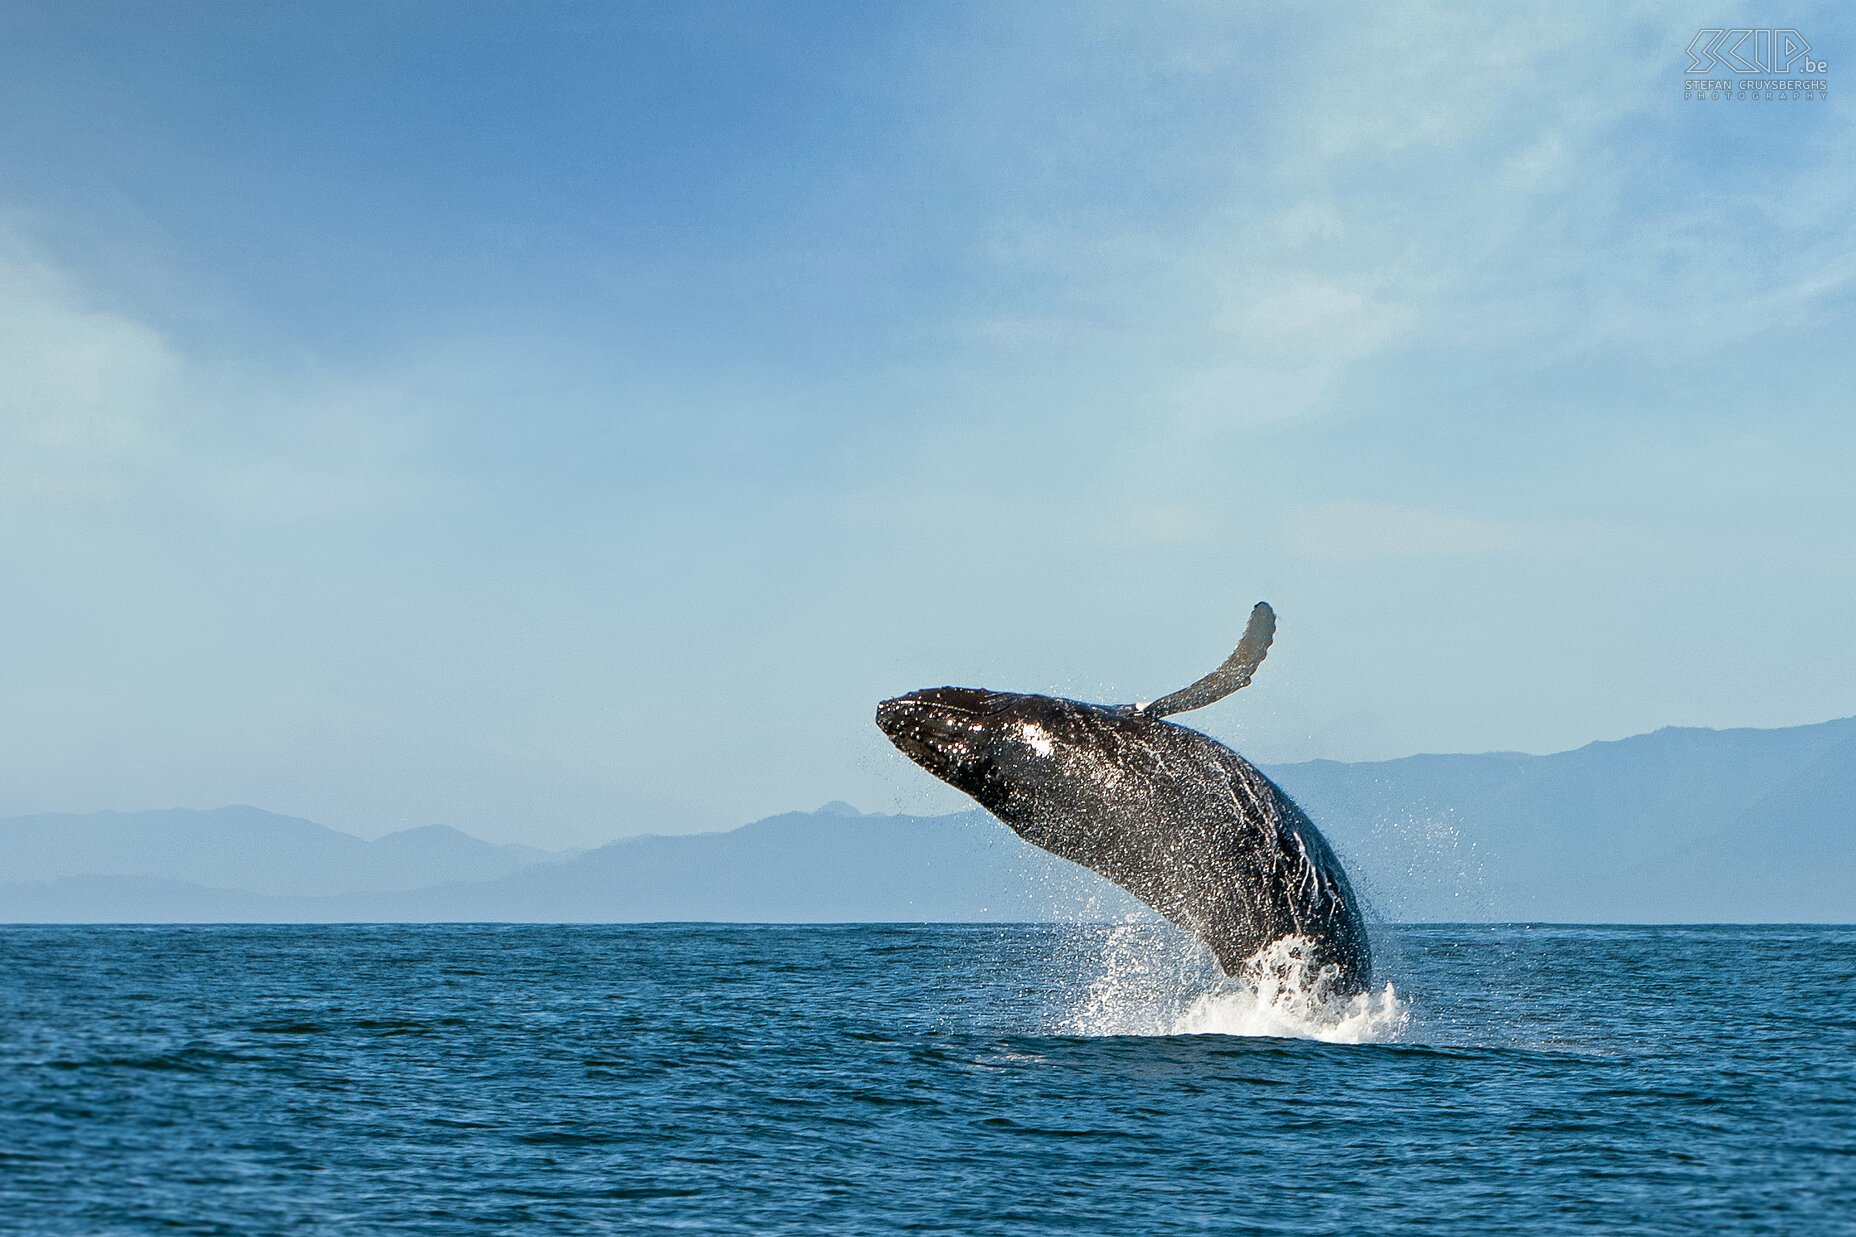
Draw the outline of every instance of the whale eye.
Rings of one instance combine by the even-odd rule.
[[[1054,749],[1054,743],[1049,733],[1042,727],[1032,722],[1023,722],[1021,726],[1021,736],[1026,744],[1040,757],[1049,757]]]

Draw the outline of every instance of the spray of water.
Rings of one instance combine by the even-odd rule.
[[[1212,1034],[1314,1039],[1334,1043],[1384,1042],[1398,1039],[1410,1021],[1409,1005],[1390,983],[1376,991],[1348,995],[1334,990],[1338,976],[1333,968],[1317,969],[1310,962],[1311,942],[1299,937],[1283,938],[1265,947],[1228,978],[1220,975],[1205,950],[1176,931],[1148,922],[1128,922],[1076,940],[1087,980],[1073,1008],[1060,1016],[1057,1030],[1070,1035],[1173,1035]]]

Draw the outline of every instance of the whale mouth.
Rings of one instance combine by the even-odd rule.
[[[973,739],[995,694],[981,689],[945,687],[920,691],[882,701],[877,707],[876,724],[898,749],[918,763],[938,775],[970,750]]]

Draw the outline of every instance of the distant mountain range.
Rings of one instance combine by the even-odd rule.
[[[66,922],[495,920],[500,921],[728,920],[753,922],[916,921],[1117,918],[1141,908],[1100,878],[1034,850],[979,811],[936,817],[865,815],[836,803],[814,812],[779,815],[725,833],[628,837],[584,853],[493,845],[441,825],[403,831],[371,842],[312,823],[251,808],[35,816],[0,821],[0,922]],[[1399,920],[1520,920],[1590,922],[1856,922],[1856,718],[1771,731],[1672,729],[1542,757],[1508,753],[1413,757],[1376,763],[1307,762],[1268,770],[1326,831],[1379,914]]]
[[[0,821],[0,880],[11,882],[90,877],[151,879],[273,895],[326,895],[355,891],[405,890],[448,881],[488,881],[552,859],[571,857],[524,846],[494,845],[440,824],[396,832],[371,842],[309,821],[240,805],[204,811],[182,809],[125,813],[47,814]]]
[[[1090,873],[1030,848],[981,811],[936,817],[868,815],[834,802],[814,812],[782,814],[723,833],[627,837],[592,851],[555,853],[497,848],[452,829],[407,831],[425,844],[415,851],[399,833],[372,843],[302,820],[248,808],[30,817],[0,823],[0,922],[375,921],[614,921],[715,920],[750,922],[1011,921],[1117,916],[1139,909],[1129,898]]]
[[[1507,754],[1420,756],[1361,765],[1319,761],[1270,770],[1343,848],[1351,867],[1384,910],[1396,918],[1610,922],[1856,922],[1856,717],[1814,725],[1770,730],[1672,728],[1547,756]]]

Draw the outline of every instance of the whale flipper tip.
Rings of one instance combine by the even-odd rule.
[[[1252,609],[1245,631],[1236,648],[1224,662],[1211,672],[1187,686],[1138,709],[1147,715],[1161,717],[1197,709],[1218,701],[1248,685],[1267,654],[1275,633],[1275,613],[1266,601],[1259,601]]]

